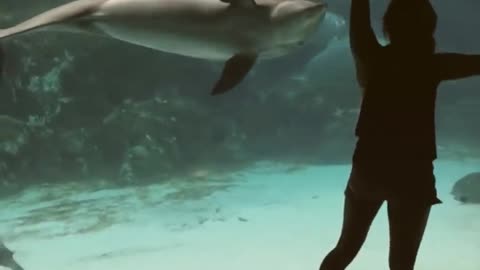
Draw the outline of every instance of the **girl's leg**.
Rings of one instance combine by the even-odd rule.
[[[388,202],[388,211],[390,231],[390,247],[389,264],[391,270],[413,270],[420,245],[422,240],[429,216],[431,205],[427,204],[420,204],[393,202]]]
[[[364,242],[367,236],[369,229],[383,202],[382,200],[375,200],[375,201],[356,198],[354,194],[348,189],[345,196],[344,211],[344,219],[340,238],[336,246],[325,258],[320,266],[320,270],[343,270],[351,263],[358,253]]]

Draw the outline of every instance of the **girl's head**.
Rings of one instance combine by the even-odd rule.
[[[435,11],[429,0],[391,0],[383,19],[383,30],[386,36],[389,40],[392,46],[403,48],[407,48],[411,50],[434,53],[435,47],[435,40],[434,36],[437,23],[437,16]]]

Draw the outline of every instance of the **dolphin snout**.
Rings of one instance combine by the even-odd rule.
[[[325,12],[328,8],[328,4],[324,2],[318,2],[314,4],[313,8],[315,8]]]
[[[323,2],[319,3],[318,4],[319,8],[320,8],[326,11],[328,8],[328,4]]]
[[[321,18],[325,16],[327,11],[328,5],[328,4],[322,2],[320,3],[316,3],[309,8],[308,11],[308,16],[313,18],[317,18],[319,17]]]

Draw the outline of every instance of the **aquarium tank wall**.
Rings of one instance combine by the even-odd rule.
[[[213,97],[210,92],[224,70],[225,61],[214,61],[160,51],[109,38],[89,34],[58,31],[33,31],[1,40],[0,125],[0,269],[50,270],[205,269],[226,269],[279,270],[318,269],[320,262],[337,242],[342,223],[344,191],[350,171],[356,139],[354,131],[360,108],[361,96],[349,43],[349,12],[351,1],[325,0],[328,4],[326,13],[304,44],[282,56],[271,59],[258,59],[243,80],[230,91]],[[480,270],[480,112],[480,76],[441,83],[438,89],[436,120],[438,159],[434,161],[438,194],[443,203],[434,206],[418,256],[416,269],[446,269]],[[437,50],[480,55],[479,18],[480,2],[471,0],[455,1],[431,0],[438,15]],[[383,206],[358,256],[348,269],[387,269],[389,247],[387,211]],[[69,1],[63,0],[2,0],[0,4],[0,29],[5,29]],[[381,27],[383,14],[389,1],[370,0],[372,23],[378,37],[386,43]]]

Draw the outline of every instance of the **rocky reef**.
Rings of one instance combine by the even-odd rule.
[[[450,193],[456,201],[467,204],[480,204],[480,172],[473,172],[468,174],[456,181],[452,188]]]

